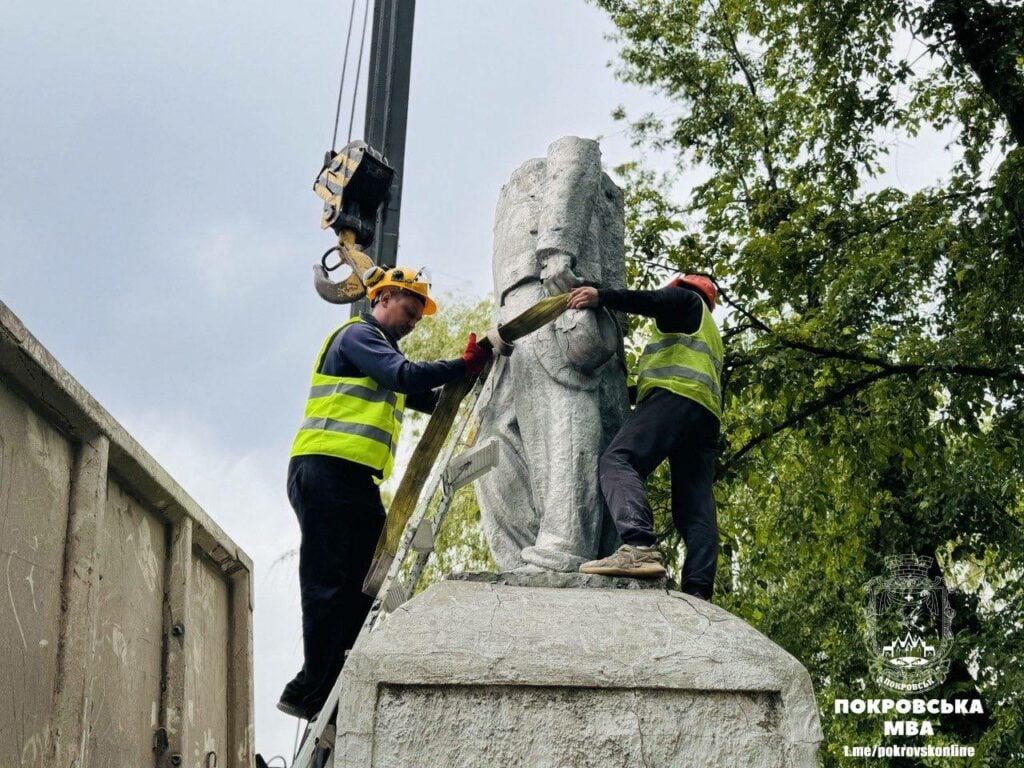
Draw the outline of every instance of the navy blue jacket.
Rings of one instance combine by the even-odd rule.
[[[665,333],[694,333],[699,329],[702,318],[702,306],[703,300],[697,292],[685,286],[669,286],[655,290],[630,290],[602,289],[598,291],[600,306],[632,314],[638,314],[655,319],[658,329]]]
[[[369,376],[383,388],[406,395],[406,406],[427,413],[432,413],[440,393],[434,389],[466,375],[466,363],[460,358],[445,361],[427,362],[411,362],[399,351],[397,340],[370,313],[364,312],[360,315],[364,323],[349,326],[344,333],[336,335],[329,345],[321,370],[325,375],[352,377]]]

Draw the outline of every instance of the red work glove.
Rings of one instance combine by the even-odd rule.
[[[461,359],[466,363],[467,370],[470,374],[475,375],[479,374],[483,369],[488,361],[492,358],[492,350],[485,348],[478,344],[475,333],[470,333],[468,340],[467,345]]]

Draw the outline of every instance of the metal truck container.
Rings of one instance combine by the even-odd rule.
[[[131,768],[146,766],[217,768],[253,765],[252,616],[252,562],[145,450],[61,367],[6,306],[0,303],[0,614],[0,767]]]

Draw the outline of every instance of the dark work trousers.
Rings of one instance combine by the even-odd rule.
[[[619,534],[626,545],[649,546],[656,544],[653,515],[645,493],[644,480],[667,458],[670,464],[673,520],[687,548],[681,579],[683,591],[710,599],[716,570],[718,543],[716,509],[712,491],[720,428],[718,417],[697,402],[656,387],[641,401],[627,418],[601,457],[599,471],[600,486]]]
[[[302,612],[304,664],[297,676],[286,687],[281,697],[318,711],[328,696],[344,663],[344,653],[352,647],[372,604],[372,598],[362,594],[362,585],[369,568],[376,543],[385,522],[385,513],[370,468],[331,456],[307,455],[292,458],[289,465],[287,491],[301,529],[299,568]]]

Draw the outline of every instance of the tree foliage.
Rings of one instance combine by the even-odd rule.
[[[635,286],[649,285],[678,269],[713,270],[726,298],[726,442],[717,489],[723,552],[718,589],[725,607],[749,620],[809,666],[822,709],[827,765],[841,764],[841,745],[880,742],[881,720],[832,716],[833,699],[884,695],[869,679],[863,636],[864,583],[884,571],[884,556],[911,552],[932,557],[956,593],[954,669],[936,697],[981,697],[987,716],[942,719],[933,743],[956,742],[978,746],[978,765],[1008,765],[1023,754],[1024,617],[1024,500],[1024,410],[1024,10],[1019,3],[978,0],[677,0],[598,0],[620,31],[622,78],[661,92],[679,108],[670,116],[645,115],[630,122],[637,146],[667,151],[702,178],[686,199],[674,199],[670,182],[637,165],[624,166],[631,275]],[[934,186],[906,190],[883,174],[885,156],[896,140],[937,132],[952,138],[934,172],[950,169]],[[663,494],[665,478],[654,478],[651,495]],[[928,761],[893,761],[891,765],[928,765]]]

